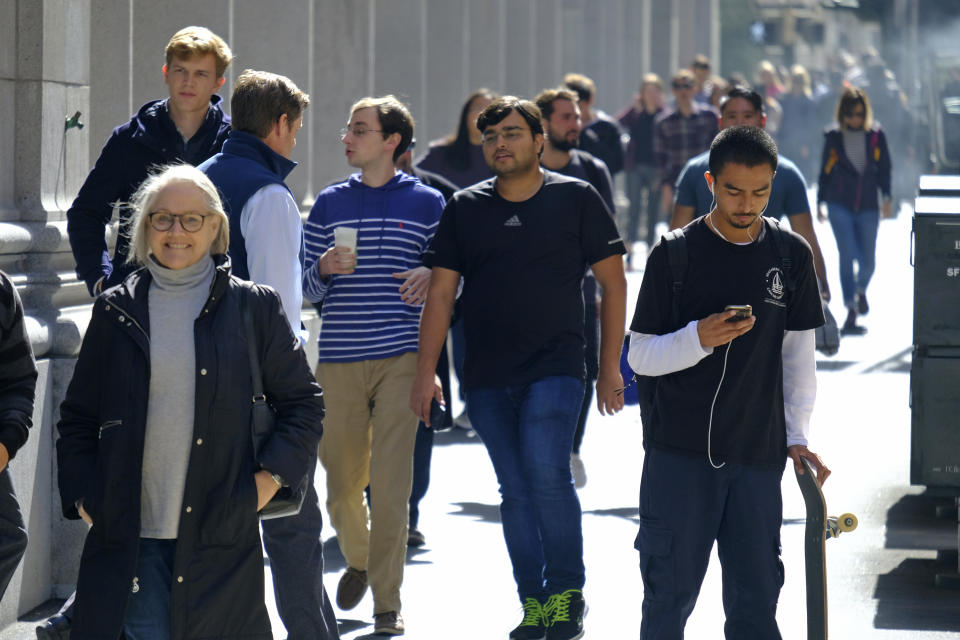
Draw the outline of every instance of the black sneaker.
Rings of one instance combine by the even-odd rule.
[[[424,534],[415,528],[410,528],[408,532],[408,537],[407,546],[416,548],[421,547],[425,545],[425,538]]]
[[[546,637],[546,631],[543,605],[539,601],[531,597],[527,597],[523,604],[524,617],[520,625],[510,632],[509,637],[510,640],[544,640]]]
[[[585,601],[581,591],[577,589],[570,589],[562,593],[551,595],[543,608],[547,629],[546,640],[576,640],[583,637],[583,618],[585,610]]]
[[[860,315],[867,315],[869,312],[869,306],[864,292],[856,293],[857,311]]]
[[[45,620],[41,625],[36,627],[36,636],[38,640],[68,640],[70,635],[71,627],[71,620],[65,616],[59,613]]]
[[[846,336],[861,336],[867,333],[866,327],[861,326],[856,324],[857,316],[857,311],[851,306],[848,311],[847,317],[840,331],[841,335]]]

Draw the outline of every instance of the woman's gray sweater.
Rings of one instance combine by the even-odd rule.
[[[200,313],[209,294],[215,271],[213,259],[205,258],[186,268],[173,270],[162,266],[151,257],[146,265],[153,277],[149,292],[150,354],[151,368],[142,471],[141,500],[141,538],[176,539],[181,512],[186,476],[194,428],[196,376],[205,373],[196,371],[196,354],[194,338],[194,322]]]

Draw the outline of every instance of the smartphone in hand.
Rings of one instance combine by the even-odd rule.
[[[752,316],[752,305],[729,305],[725,307],[725,311],[735,311],[736,314],[727,319],[726,322],[731,323],[737,322],[748,319]]]

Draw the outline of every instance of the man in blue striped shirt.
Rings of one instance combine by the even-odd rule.
[[[322,304],[317,380],[323,386],[327,411],[319,457],[327,471],[328,509],[347,568],[338,586],[337,603],[344,610],[358,605],[369,583],[374,596],[375,633],[397,635],[404,632],[400,595],[407,541],[408,503],[412,482],[413,454],[418,418],[407,405],[416,369],[420,312],[430,280],[430,271],[422,265],[422,257],[433,236],[444,204],[443,195],[395,168],[395,160],[405,151],[413,136],[414,122],[407,108],[392,96],[362,99],[353,105],[347,127],[340,134],[348,164],[360,170],[347,180],[327,187],[319,194],[305,226],[306,255],[303,282],[304,297]],[[357,231],[356,249],[335,245],[335,229],[343,226]],[[368,510],[363,489],[369,485],[373,499]]]

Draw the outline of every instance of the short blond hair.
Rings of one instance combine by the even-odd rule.
[[[655,73],[647,73],[642,76],[640,87],[642,92],[643,87],[647,85],[654,86],[659,89],[663,91],[663,83],[659,75]]]
[[[127,259],[128,263],[144,265],[150,255],[149,238],[149,215],[157,199],[164,188],[175,183],[186,183],[195,186],[202,194],[209,214],[217,216],[220,222],[219,229],[210,249],[211,255],[227,253],[229,246],[229,221],[224,209],[217,189],[207,175],[192,165],[186,164],[173,164],[159,167],[143,181],[127,205],[133,212],[127,224],[128,233],[130,240],[130,251]]]
[[[189,26],[177,32],[169,41],[165,50],[165,57],[166,65],[170,65],[174,57],[187,60],[197,56],[213,55],[215,59],[216,76],[219,78],[223,76],[233,57],[231,50],[225,41],[207,28],[196,26]]]

